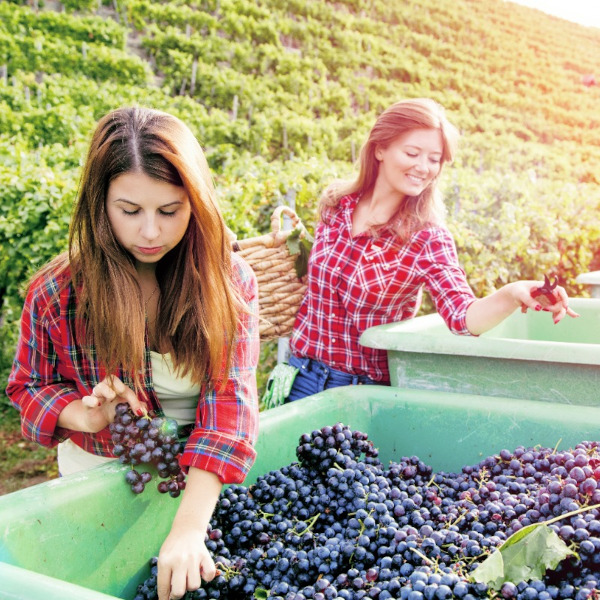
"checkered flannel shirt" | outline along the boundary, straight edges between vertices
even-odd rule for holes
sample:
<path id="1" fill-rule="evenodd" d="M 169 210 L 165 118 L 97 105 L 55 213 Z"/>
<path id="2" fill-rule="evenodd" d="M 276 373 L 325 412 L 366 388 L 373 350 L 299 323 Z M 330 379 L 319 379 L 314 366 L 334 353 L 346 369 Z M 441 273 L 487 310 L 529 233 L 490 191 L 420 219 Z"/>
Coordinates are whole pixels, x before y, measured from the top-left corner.
<path id="1" fill-rule="evenodd" d="M 318 224 L 309 261 L 308 286 L 296 319 L 290 345 L 293 355 L 319 360 L 333 368 L 357 375 L 366 375 L 377 382 L 390 383 L 386 351 L 364 347 L 359 344 L 359 337 L 368 327 L 411 319 L 419 309 L 423 286 L 429 293 L 437 310 L 453 333 L 468 335 L 465 312 L 475 297 L 458 262 L 454 241 L 448 230 L 441 226 L 429 227 L 414 234 L 407 243 L 403 243 L 392 230 L 386 228 L 375 238 L 368 231 L 352 237 L 352 213 L 358 201 L 357 196 L 346 196 L 326 221 Z"/>
<path id="2" fill-rule="evenodd" d="M 23 436 L 49 448 L 68 438 L 87 451 L 101 456 L 112 456 L 110 434 L 107 428 L 96 434 L 77 432 L 59 427 L 57 423 L 61 410 L 71 402 L 91 393 L 94 386 L 106 376 L 93 356 L 88 356 L 75 338 L 75 321 L 76 299 L 68 272 L 59 278 L 51 276 L 34 282 L 27 294 L 21 320 L 21 329 L 16 355 L 7 390 L 11 402 L 20 411 Z M 191 466 L 215 473 L 223 483 L 240 483 L 256 459 L 254 447 L 258 432 L 258 405 L 256 373 L 259 351 L 257 282 L 254 272 L 241 258 L 232 254 L 232 266 L 234 282 L 248 308 L 240 321 L 232 365 L 224 389 L 220 391 L 218 381 L 211 392 L 200 394 L 196 414 L 196 424 L 189 436 L 181 460 L 182 466 Z M 161 407 L 153 388 L 150 355 L 147 347 L 143 375 L 143 399 L 152 413 L 161 414 Z M 132 387 L 132 382 L 122 373 L 117 373 L 124 382 Z"/>

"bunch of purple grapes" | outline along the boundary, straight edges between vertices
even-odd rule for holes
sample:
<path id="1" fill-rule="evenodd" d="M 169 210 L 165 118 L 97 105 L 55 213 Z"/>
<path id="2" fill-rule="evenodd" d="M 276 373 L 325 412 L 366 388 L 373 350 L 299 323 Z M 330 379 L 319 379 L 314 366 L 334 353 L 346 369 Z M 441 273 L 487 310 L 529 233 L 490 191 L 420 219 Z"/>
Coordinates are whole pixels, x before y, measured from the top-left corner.
<path id="1" fill-rule="evenodd" d="M 184 600 L 237 600 L 259 598 L 278 600 L 441 600 L 449 599 L 596 600 L 600 597 L 600 507 L 600 443 L 584 441 L 568 451 L 541 447 L 505 449 L 455 473 L 437 472 L 414 455 L 383 466 L 366 435 L 338 423 L 303 435 L 296 450 L 298 461 L 261 475 L 251 486 L 231 485 L 223 490 L 214 512 L 206 543 L 218 567 L 218 577 L 185 595 Z M 548 525 L 576 552 L 538 580 L 505 583 L 498 592 L 472 580 L 471 571 L 513 533 L 529 525 L 550 520 L 556 516 L 565 517 Z M 154 600 L 157 594 L 153 576 L 138 586 L 134 600 Z"/>
<path id="2" fill-rule="evenodd" d="M 148 471 L 138 471 L 134 466 L 151 464 L 156 467 L 159 477 L 163 479 L 158 484 L 157 488 L 160 493 L 168 493 L 172 497 L 177 498 L 185 487 L 185 475 L 179 463 L 179 456 L 182 451 L 182 445 L 177 439 L 177 421 L 163 417 L 136 417 L 127 403 L 119 403 L 116 407 L 114 422 L 109 425 L 113 447 L 113 452 L 122 464 L 131 465 L 131 469 L 125 475 L 125 479 L 135 494 L 141 494 L 152 479 L 152 474 Z"/>
<path id="3" fill-rule="evenodd" d="M 357 431 L 352 431 L 348 426 L 338 423 L 332 426 L 326 426 L 320 429 L 304 434 L 300 437 L 299 444 L 296 449 L 296 455 L 303 464 L 310 465 L 325 471 L 335 464 L 342 466 L 350 461 L 359 459 L 364 454 L 365 463 L 378 464 L 378 451 L 365 433 Z"/>

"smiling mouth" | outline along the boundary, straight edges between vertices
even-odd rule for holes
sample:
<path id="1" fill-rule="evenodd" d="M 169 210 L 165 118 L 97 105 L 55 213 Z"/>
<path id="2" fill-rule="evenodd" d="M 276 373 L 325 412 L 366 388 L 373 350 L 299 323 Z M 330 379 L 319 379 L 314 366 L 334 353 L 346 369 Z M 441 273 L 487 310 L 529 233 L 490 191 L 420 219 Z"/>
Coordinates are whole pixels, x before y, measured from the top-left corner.
<path id="1" fill-rule="evenodd" d="M 420 184 L 424 183 L 425 179 L 425 178 L 412 175 L 407 175 L 407 178 L 414 183 L 419 184 Z"/>

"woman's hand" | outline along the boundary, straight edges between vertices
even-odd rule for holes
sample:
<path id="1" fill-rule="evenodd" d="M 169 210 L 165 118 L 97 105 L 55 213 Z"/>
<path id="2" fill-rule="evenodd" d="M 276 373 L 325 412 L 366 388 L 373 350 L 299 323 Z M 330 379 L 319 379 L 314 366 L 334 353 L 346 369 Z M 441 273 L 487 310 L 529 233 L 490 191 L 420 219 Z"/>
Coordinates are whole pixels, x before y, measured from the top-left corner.
<path id="1" fill-rule="evenodd" d="M 160 600 L 180 599 L 185 593 L 200 588 L 202 580 L 211 581 L 216 575 L 215 564 L 206 547 L 205 542 L 208 526 L 222 487 L 222 483 L 215 474 L 190 466 L 183 496 L 169 534 L 159 551 L 158 562 L 157 591 Z"/>
<path id="2" fill-rule="evenodd" d="M 522 281 L 514 283 L 515 300 L 520 302 L 522 312 L 526 312 L 530 308 L 537 311 L 542 310 L 551 312 L 553 316 L 553 320 L 555 324 L 567 315 L 574 318 L 580 315 L 568 307 L 568 295 L 562 286 L 557 286 L 551 291 L 556 298 L 556 302 L 552 302 L 547 295 L 543 294 L 538 295 L 534 298 L 531 293 L 544 285 L 544 282 L 530 281 Z"/>
<path id="3" fill-rule="evenodd" d="M 87 431 L 94 433 L 102 430 L 114 421 L 116 405 L 122 402 L 127 402 L 130 406 L 133 412 L 139 416 L 143 416 L 147 411 L 137 397 L 135 393 L 118 378 L 114 376 L 108 376 L 94 387 L 91 395 L 82 398 L 83 412 L 82 417 Z"/>
<path id="4" fill-rule="evenodd" d="M 158 570 L 157 589 L 159 596 L 159 600 L 177 599 L 183 597 L 187 591 L 192 591 L 201 587 L 202 581 L 211 581 L 216 576 L 216 566 L 205 545 L 206 529 L 202 531 L 185 527 L 180 530 L 174 527 L 160 549 L 158 560 Z"/>
<path id="5" fill-rule="evenodd" d="M 468 307 L 466 317 L 467 328 L 472 335 L 480 335 L 497 325 L 519 308 L 524 312 L 530 309 L 538 311 L 544 310 L 552 313 L 554 323 L 558 323 L 564 316 L 578 317 L 579 315 L 568 307 L 568 297 L 563 287 L 557 286 L 553 291 L 557 298 L 557 302 L 553 303 L 543 295 L 533 298 L 531 292 L 536 289 L 543 286 L 545 282 L 524 280 L 507 284 L 490 295 L 475 301 Z"/>

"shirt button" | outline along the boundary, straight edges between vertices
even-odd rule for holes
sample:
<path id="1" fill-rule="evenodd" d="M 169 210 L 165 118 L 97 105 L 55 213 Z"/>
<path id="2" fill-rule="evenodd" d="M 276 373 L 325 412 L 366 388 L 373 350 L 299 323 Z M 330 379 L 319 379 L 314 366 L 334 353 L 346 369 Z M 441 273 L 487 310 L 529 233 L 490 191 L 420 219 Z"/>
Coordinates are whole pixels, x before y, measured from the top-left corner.
<path id="1" fill-rule="evenodd" d="M 334 337 L 332 340 L 332 343 L 335 343 L 336 341 L 336 340 Z"/>

